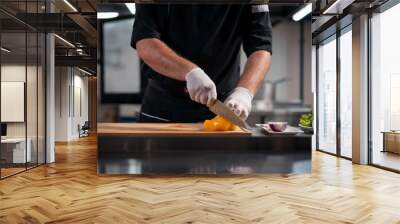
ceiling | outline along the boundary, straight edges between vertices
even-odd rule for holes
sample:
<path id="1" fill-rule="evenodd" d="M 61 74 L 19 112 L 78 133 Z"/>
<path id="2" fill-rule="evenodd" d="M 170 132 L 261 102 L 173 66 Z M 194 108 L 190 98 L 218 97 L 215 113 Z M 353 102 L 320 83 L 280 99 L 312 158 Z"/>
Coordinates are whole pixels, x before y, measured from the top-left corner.
<path id="1" fill-rule="evenodd" d="M 16 49 L 15 54 L 20 51 L 21 55 L 25 54 L 24 48 L 18 46 L 25 46 L 25 40 L 20 33 L 25 31 L 54 32 L 64 39 L 77 46 L 73 48 L 60 39 L 56 37 L 56 54 L 58 58 L 57 62 L 61 64 L 76 63 L 80 61 L 86 65 L 90 64 L 92 69 L 96 70 L 97 60 L 97 10 L 106 11 L 118 11 L 122 15 L 127 15 L 131 12 L 122 3 L 135 1 L 130 0 L 48 0 L 54 13 L 47 13 L 50 7 L 46 8 L 45 4 L 46 0 L 0 0 L 0 27 L 3 33 L 10 33 L 4 36 L 7 40 L 3 40 L 3 46 L 5 42 L 14 41 L 14 46 L 8 45 Z M 334 26 L 337 20 L 342 18 L 342 15 L 321 16 L 323 11 L 332 4 L 335 0 L 269 0 L 272 24 L 275 26 L 284 20 L 290 19 L 294 12 L 306 3 L 312 2 L 314 10 L 313 13 L 313 37 L 323 34 L 328 28 Z M 389 0 L 350 0 L 352 3 L 344 12 L 354 15 L 367 9 L 376 7 L 388 1 Z M 190 0 L 191 3 L 237 3 L 241 4 L 246 3 L 265 3 L 267 0 Z M 189 0 L 137 0 L 136 2 L 172 3 L 187 3 Z M 27 52 L 34 52 L 34 47 L 30 49 L 33 45 L 29 44 Z M 321 19 L 326 20 L 319 24 Z M 69 1 L 69 5 L 64 1 Z"/>
<path id="2" fill-rule="evenodd" d="M 70 63 L 74 64 L 78 63 L 91 69 L 96 71 L 97 61 L 97 9 L 103 11 L 117 11 L 124 16 L 131 13 L 123 3 L 128 2 L 121 0 L 68 0 L 71 5 L 66 4 L 63 0 L 51 0 L 51 7 L 55 11 L 48 14 L 49 6 L 46 10 L 45 0 L 26 1 L 24 0 L 0 0 L 0 26 L 3 33 L 3 46 L 13 49 L 13 58 L 21 58 L 26 55 L 25 46 L 25 30 L 43 32 L 54 32 L 64 39 L 76 46 L 74 48 L 59 38 L 55 38 L 56 50 L 56 63 L 63 65 Z M 271 17 L 273 25 L 277 25 L 283 20 L 290 18 L 293 13 L 307 1 L 302 0 L 271 0 L 269 4 L 270 5 Z M 28 45 L 28 59 L 30 54 L 35 54 L 36 47 L 33 43 Z M 238 3 L 249 2 L 249 0 L 229 0 Z M 256 0 L 251 3 L 263 3 L 265 0 Z M 165 3 L 165 0 L 156 0 L 153 2 Z M 201 0 L 202 3 L 208 3 L 212 0 Z M 174 2 L 188 2 L 181 0 L 171 0 Z M 219 0 L 218 2 L 226 3 L 226 0 Z"/>

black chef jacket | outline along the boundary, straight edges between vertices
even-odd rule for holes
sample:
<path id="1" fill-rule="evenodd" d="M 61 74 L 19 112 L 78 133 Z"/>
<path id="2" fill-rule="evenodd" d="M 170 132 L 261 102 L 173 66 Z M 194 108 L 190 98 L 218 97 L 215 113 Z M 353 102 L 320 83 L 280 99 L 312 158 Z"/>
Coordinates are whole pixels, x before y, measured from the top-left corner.
<path id="1" fill-rule="evenodd" d="M 263 50 L 271 52 L 272 29 L 269 14 L 269 9 L 267 5 L 254 5 L 244 4 L 230 5 L 226 4 L 220 5 L 200 5 L 188 4 L 184 5 L 170 4 L 136 4 L 136 12 L 131 45 L 135 48 L 138 41 L 148 38 L 159 38 L 178 54 L 198 65 L 213 80 L 217 87 L 218 99 L 224 100 L 240 79 L 240 51 L 241 45 L 248 56 L 258 50 Z M 141 68 L 141 74 L 150 78 L 149 85 L 144 96 L 142 108 L 142 114 L 149 115 L 165 121 L 184 122 L 192 122 L 199 121 L 213 116 L 206 107 L 190 100 L 189 96 L 185 90 L 186 83 L 172 79 L 159 74 L 145 64 Z M 189 115 L 194 113 L 197 115 Z"/>

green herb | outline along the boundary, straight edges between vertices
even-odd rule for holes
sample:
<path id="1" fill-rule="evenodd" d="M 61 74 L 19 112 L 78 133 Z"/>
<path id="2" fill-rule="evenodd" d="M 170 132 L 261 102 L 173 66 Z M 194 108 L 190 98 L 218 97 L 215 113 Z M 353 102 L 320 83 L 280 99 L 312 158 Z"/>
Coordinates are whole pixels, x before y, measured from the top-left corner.
<path id="1" fill-rule="evenodd" d="M 311 113 L 307 114 L 305 114 L 300 117 L 299 123 L 301 126 L 308 127 L 312 127 L 313 118 L 313 114 Z"/>

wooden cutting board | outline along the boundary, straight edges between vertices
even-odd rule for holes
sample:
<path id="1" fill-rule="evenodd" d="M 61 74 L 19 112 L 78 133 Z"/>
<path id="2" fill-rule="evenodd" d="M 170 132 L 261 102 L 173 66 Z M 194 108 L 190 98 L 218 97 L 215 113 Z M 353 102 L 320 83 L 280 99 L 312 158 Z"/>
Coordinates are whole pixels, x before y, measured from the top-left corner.
<path id="1" fill-rule="evenodd" d="M 230 135 L 249 135 L 252 133 L 244 131 L 239 128 L 233 131 L 208 131 L 204 130 L 202 123 L 98 123 L 98 135 L 127 136 L 152 136 L 150 135 L 159 136 L 206 136 L 219 135 L 223 136 Z"/>

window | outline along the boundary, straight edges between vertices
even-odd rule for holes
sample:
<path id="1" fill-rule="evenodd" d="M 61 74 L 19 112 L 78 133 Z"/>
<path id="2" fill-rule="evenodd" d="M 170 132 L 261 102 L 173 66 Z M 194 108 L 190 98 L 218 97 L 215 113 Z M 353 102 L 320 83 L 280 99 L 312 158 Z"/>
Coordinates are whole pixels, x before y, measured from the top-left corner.
<path id="1" fill-rule="evenodd" d="M 371 56 L 372 64 L 371 77 L 370 118 L 371 122 L 370 129 L 372 145 L 371 152 L 371 160 L 373 164 L 397 170 L 400 170 L 400 101 L 398 97 L 400 96 L 400 65 L 398 57 L 400 50 L 400 46 L 399 42 L 400 36 L 400 31 L 397 27 L 400 20 L 400 3 L 381 13 L 374 15 L 371 19 L 371 42 Z"/>
<path id="2" fill-rule="evenodd" d="M 351 26 L 346 30 L 344 32 L 340 37 L 340 101 L 340 154 L 345 157 L 352 158 L 352 37 Z"/>
<path id="3" fill-rule="evenodd" d="M 352 157 L 352 26 L 350 24 L 331 37 L 321 43 L 318 48 L 318 68 L 317 113 L 318 118 L 317 133 L 318 133 L 317 146 L 319 150 L 337 155 L 349 159 Z"/>
<path id="4" fill-rule="evenodd" d="M 332 153 L 336 153 L 337 143 L 336 132 L 337 134 L 336 115 L 336 81 L 337 74 L 336 67 L 336 38 L 324 44 L 319 46 L 318 51 L 318 94 L 318 141 L 318 149 Z"/>

